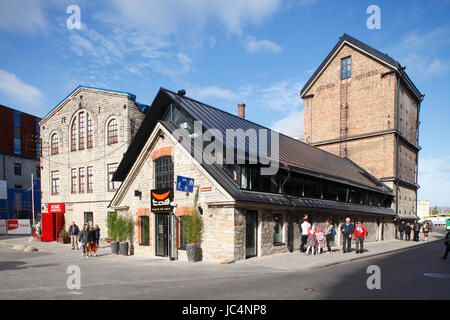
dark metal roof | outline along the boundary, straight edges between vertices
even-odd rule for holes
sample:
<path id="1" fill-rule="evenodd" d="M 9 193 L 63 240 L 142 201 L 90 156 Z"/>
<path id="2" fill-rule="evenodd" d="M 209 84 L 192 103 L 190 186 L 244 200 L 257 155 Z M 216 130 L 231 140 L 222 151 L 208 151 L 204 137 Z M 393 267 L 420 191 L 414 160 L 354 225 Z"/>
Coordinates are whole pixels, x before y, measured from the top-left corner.
<path id="1" fill-rule="evenodd" d="M 383 53 L 368 45 L 356 39 L 345 33 L 339 38 L 339 40 L 327 56 L 315 71 L 306 83 L 301 90 L 300 95 L 303 95 L 304 92 L 314 80 L 321 71 L 336 52 L 345 41 L 352 44 L 357 47 L 364 51 L 369 53 L 384 62 L 394 67 L 401 77 L 407 84 L 411 89 L 419 98 L 424 97 L 410 79 L 399 62 L 391 57 L 387 54 Z"/>

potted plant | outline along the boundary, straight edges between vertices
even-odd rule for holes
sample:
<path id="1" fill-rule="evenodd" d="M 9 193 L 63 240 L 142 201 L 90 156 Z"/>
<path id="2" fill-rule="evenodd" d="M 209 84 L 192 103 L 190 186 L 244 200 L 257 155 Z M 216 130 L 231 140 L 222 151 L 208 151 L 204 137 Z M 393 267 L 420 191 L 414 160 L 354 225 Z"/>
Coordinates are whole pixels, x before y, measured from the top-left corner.
<path id="1" fill-rule="evenodd" d="M 60 232 L 57 238 L 57 242 L 60 243 L 65 244 L 70 243 L 70 238 L 67 231 L 66 231 L 64 227 Z"/>
<path id="2" fill-rule="evenodd" d="M 129 245 L 128 240 L 131 240 L 131 238 L 133 231 L 133 221 L 131 217 L 125 217 L 121 216 L 117 218 L 117 227 L 118 235 L 120 243 L 120 253 L 123 255 L 128 255 L 129 249 Z"/>
<path id="3" fill-rule="evenodd" d="M 187 257 L 189 262 L 194 262 L 199 261 L 200 254 L 200 244 L 203 227 L 203 222 L 198 209 L 195 205 L 190 215 L 184 216 L 183 221 L 183 231 L 186 238 L 186 251 Z"/>
<path id="4" fill-rule="evenodd" d="M 117 240 L 118 236 L 117 231 L 117 213 L 115 212 L 108 212 L 107 221 L 108 234 L 108 238 L 111 239 L 111 251 L 114 255 L 119 253 L 119 243 Z"/>

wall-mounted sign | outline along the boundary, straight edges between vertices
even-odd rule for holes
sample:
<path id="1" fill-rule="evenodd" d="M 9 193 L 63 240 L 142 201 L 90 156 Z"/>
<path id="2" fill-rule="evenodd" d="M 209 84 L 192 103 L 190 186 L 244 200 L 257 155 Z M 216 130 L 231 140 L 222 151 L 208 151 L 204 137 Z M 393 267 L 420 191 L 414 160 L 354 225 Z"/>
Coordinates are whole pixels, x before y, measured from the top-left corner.
<path id="1" fill-rule="evenodd" d="M 193 192 L 194 184 L 194 179 L 186 177 L 181 176 L 177 176 L 177 181 L 176 190 L 179 191 L 188 192 L 192 193 Z"/>
<path id="2" fill-rule="evenodd" d="M 7 181 L 5 180 L 0 180 L 0 200 L 7 200 Z"/>
<path id="3" fill-rule="evenodd" d="M 215 193 L 215 188 L 214 186 L 211 186 L 207 187 L 201 187 L 200 190 L 200 194 L 204 196 L 208 196 L 216 194 Z"/>
<path id="4" fill-rule="evenodd" d="M 20 219 L 18 220 L 7 220 L 7 230 L 8 234 L 29 234 L 31 233 L 31 229 L 30 222 L 28 219 Z"/>
<path id="5" fill-rule="evenodd" d="M 162 189 L 155 189 L 151 190 L 151 211 L 154 212 L 170 211 L 173 207 L 169 204 L 173 201 L 173 188 L 166 188 Z"/>
<path id="6" fill-rule="evenodd" d="M 65 213 L 65 204 L 63 203 L 49 203 L 48 206 L 48 213 Z"/>

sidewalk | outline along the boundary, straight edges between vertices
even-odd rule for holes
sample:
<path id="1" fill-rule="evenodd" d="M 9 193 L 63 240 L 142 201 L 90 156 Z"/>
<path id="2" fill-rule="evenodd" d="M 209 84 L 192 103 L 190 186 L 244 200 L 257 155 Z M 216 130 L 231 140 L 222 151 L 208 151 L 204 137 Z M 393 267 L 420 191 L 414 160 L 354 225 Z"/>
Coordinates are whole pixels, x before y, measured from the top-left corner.
<path id="1" fill-rule="evenodd" d="M 257 257 L 237 262 L 235 263 L 260 266 L 281 270 L 298 271 L 320 268 L 375 256 L 399 251 L 425 245 L 437 241 L 442 241 L 444 235 L 437 231 L 432 233 L 429 239 L 425 242 L 421 236 L 419 242 L 400 240 L 388 240 L 380 242 L 372 242 L 364 244 L 364 254 L 356 254 L 353 240 L 352 242 L 352 252 L 343 254 L 341 247 L 332 247 L 332 254 L 324 253 L 317 255 L 311 255 L 307 256 L 303 253 L 298 252 L 275 254 L 261 257 Z"/>

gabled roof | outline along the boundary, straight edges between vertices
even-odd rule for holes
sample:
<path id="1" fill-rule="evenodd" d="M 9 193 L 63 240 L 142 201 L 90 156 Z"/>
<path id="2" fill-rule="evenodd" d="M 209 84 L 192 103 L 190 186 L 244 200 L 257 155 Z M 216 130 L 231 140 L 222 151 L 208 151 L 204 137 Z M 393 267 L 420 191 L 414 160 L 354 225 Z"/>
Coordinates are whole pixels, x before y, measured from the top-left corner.
<path id="1" fill-rule="evenodd" d="M 237 116 L 187 97 L 179 95 L 167 89 L 161 88 L 154 100 L 151 107 L 123 158 L 114 176 L 114 180 L 123 181 L 137 158 L 156 124 L 163 116 L 170 103 L 175 103 L 181 107 L 197 121 L 201 121 L 204 129 L 217 129 L 225 136 L 225 130 L 230 129 L 240 129 L 244 130 L 251 129 L 267 129 L 269 138 L 272 130 Z M 282 134 L 277 133 L 279 137 L 279 161 L 283 166 L 288 166 L 294 171 L 316 177 L 346 184 L 378 192 L 392 194 L 391 190 L 377 179 L 348 159 L 342 158 Z M 246 149 L 247 154 L 251 147 L 247 139 Z M 270 139 L 267 147 L 270 151 Z"/>
<path id="2" fill-rule="evenodd" d="M 383 53 L 368 45 L 356 39 L 345 33 L 339 38 L 339 40 L 330 52 L 315 71 L 303 87 L 300 92 L 300 96 L 303 97 L 305 92 L 315 81 L 324 68 L 344 44 L 348 44 L 352 46 L 366 54 L 378 60 L 397 72 L 401 78 L 402 78 L 419 100 L 423 100 L 423 96 L 414 84 L 410 79 L 404 70 L 405 68 L 396 60 L 391 57 L 387 54 Z"/>
<path id="3" fill-rule="evenodd" d="M 72 95 L 79 90 L 84 88 L 97 90 L 116 93 L 127 95 L 129 100 L 130 100 L 134 101 L 136 105 L 140 110 L 141 112 L 145 113 L 148 109 L 148 105 L 142 104 L 137 102 L 136 99 L 136 95 L 132 94 L 128 92 L 114 90 L 98 88 L 94 87 L 79 85 L 64 98 L 42 118 L 41 122 L 45 122 L 46 118 L 53 113 Z"/>

